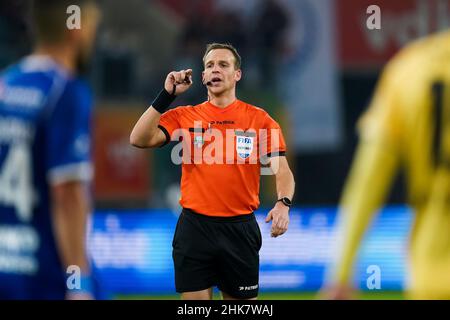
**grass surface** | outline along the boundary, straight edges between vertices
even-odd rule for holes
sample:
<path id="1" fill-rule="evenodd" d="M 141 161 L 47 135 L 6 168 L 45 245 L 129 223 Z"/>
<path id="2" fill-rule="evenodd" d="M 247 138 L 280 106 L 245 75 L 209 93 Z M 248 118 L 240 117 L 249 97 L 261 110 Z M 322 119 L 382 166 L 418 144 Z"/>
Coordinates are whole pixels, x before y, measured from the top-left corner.
<path id="1" fill-rule="evenodd" d="M 312 300 L 317 299 L 317 292 L 274 292 L 272 293 L 268 292 L 264 292 L 259 295 L 258 300 Z M 362 292 L 357 294 L 354 298 L 361 300 L 403 300 L 404 296 L 402 292 L 380 291 L 374 291 L 372 292 Z M 116 297 L 117 299 L 146 300 L 178 300 L 180 295 L 120 295 Z M 214 300 L 220 300 L 220 294 L 214 293 Z"/>

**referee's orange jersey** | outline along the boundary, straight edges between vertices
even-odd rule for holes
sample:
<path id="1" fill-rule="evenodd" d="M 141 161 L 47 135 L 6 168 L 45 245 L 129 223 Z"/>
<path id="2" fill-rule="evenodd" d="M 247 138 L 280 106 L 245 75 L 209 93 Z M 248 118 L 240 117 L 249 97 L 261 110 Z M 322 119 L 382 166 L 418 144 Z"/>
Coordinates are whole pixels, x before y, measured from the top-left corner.
<path id="1" fill-rule="evenodd" d="M 269 157 L 284 155 L 286 148 L 285 142 L 279 124 L 264 110 L 236 99 L 233 103 L 224 108 L 220 108 L 208 102 L 193 106 L 182 106 L 166 111 L 161 117 L 159 126 L 166 135 L 166 142 L 183 140 L 172 149 L 172 160 L 176 163 L 182 163 L 181 194 L 180 203 L 182 207 L 190 209 L 198 213 L 211 216 L 234 216 L 252 213 L 259 207 L 260 169 L 266 164 Z"/>

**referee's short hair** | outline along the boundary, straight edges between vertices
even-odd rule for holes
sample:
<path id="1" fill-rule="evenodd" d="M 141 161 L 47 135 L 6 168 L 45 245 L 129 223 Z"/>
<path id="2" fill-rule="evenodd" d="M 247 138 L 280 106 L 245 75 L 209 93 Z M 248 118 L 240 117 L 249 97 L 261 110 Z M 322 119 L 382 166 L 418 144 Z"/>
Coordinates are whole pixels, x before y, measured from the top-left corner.
<path id="1" fill-rule="evenodd" d="M 235 60 L 235 70 L 240 69 L 241 65 L 241 58 L 237 51 L 235 47 L 234 48 L 231 44 L 225 43 L 211 43 L 206 46 L 206 50 L 203 57 L 203 62 L 205 65 L 205 60 L 210 51 L 217 49 L 226 49 L 230 51 L 231 51 L 234 56 Z"/>
<path id="2" fill-rule="evenodd" d="M 34 0 L 32 6 L 31 17 L 35 41 L 42 43 L 48 43 L 52 44 L 57 43 L 63 40 L 65 32 L 67 31 L 66 21 L 69 16 L 67 13 L 67 8 L 72 5 L 80 6 L 81 12 L 86 5 L 96 5 L 96 0 Z"/>

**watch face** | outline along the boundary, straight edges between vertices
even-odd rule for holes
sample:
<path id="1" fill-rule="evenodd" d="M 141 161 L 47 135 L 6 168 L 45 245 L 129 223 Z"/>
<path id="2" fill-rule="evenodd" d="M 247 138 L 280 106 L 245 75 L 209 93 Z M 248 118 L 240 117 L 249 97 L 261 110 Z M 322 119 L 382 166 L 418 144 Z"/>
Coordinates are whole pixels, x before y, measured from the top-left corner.
<path id="1" fill-rule="evenodd" d="M 284 203 L 289 206 L 292 204 L 291 200 L 289 198 L 285 197 L 283 198 L 282 199 L 283 203 Z"/>

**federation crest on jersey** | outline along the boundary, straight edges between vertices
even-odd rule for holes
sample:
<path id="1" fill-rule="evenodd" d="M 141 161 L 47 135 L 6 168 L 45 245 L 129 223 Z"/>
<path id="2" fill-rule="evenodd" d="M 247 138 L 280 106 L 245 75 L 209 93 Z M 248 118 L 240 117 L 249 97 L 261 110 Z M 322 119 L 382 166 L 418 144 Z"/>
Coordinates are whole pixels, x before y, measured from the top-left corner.
<path id="1" fill-rule="evenodd" d="M 243 159 L 244 159 L 248 158 L 251 154 L 253 150 L 254 139 L 253 137 L 245 136 L 237 136 L 236 147 L 237 154 Z"/>

